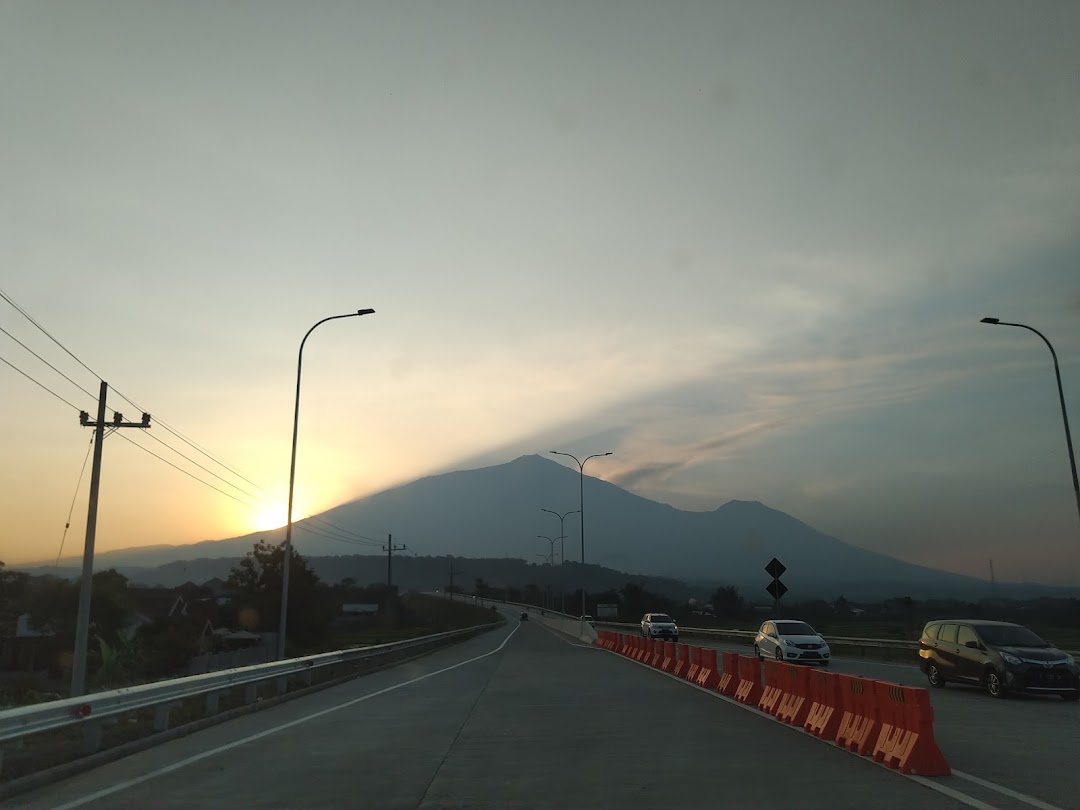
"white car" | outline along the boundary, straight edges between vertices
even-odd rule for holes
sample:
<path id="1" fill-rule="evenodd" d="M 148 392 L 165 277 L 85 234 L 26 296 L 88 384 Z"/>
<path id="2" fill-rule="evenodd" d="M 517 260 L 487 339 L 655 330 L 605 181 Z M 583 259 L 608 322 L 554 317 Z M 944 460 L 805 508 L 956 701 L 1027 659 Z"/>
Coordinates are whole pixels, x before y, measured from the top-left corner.
<path id="1" fill-rule="evenodd" d="M 641 621 L 641 635 L 652 638 L 660 638 L 677 642 L 679 634 L 678 626 L 672 618 L 666 614 L 660 613 L 647 613 Z"/>
<path id="2" fill-rule="evenodd" d="M 801 621 L 787 620 L 776 620 L 763 623 L 755 638 L 754 648 L 759 660 L 768 657 L 795 663 L 811 663 L 828 665 L 831 655 L 828 644 L 811 626 Z"/>

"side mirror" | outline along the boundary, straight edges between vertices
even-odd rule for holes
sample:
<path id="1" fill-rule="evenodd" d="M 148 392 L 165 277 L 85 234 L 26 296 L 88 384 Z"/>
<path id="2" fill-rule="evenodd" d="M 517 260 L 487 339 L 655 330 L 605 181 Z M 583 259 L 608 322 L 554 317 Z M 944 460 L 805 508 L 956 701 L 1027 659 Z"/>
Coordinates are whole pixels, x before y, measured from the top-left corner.
<path id="1" fill-rule="evenodd" d="M 973 640 L 970 640 L 965 643 L 965 647 L 978 650 L 982 649 L 982 645 L 977 641 Z"/>

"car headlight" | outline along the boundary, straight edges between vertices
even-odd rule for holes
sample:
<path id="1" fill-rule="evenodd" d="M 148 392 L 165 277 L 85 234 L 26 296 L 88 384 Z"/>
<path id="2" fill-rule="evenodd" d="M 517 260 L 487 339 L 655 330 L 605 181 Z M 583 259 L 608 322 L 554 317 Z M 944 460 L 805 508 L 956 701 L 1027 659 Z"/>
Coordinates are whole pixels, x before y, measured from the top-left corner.
<path id="1" fill-rule="evenodd" d="M 1021 659 L 1011 654 L 1007 653 L 1001 653 L 1002 659 L 1007 663 L 1013 665 L 1018 665 L 1022 663 Z"/>
<path id="2" fill-rule="evenodd" d="M 1071 666 L 1075 666 L 1076 662 L 1073 656 L 1069 655 L 1065 655 L 1065 661 L 1067 665 Z"/>

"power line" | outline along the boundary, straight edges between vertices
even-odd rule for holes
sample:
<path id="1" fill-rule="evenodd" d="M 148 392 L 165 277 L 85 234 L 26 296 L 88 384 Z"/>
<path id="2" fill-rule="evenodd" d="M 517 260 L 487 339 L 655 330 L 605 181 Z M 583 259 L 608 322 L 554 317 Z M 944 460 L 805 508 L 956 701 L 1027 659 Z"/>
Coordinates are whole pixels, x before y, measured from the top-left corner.
<path id="1" fill-rule="evenodd" d="M 11 368 L 44 390 L 53 396 L 66 404 L 75 410 L 81 412 L 81 409 L 37 380 L 25 371 L 23 371 L 4 358 L 0 356 L 0 362 L 3 362 Z"/>
<path id="2" fill-rule="evenodd" d="M 43 327 L 24 309 L 0 289 L 0 298 L 2 298 L 22 315 L 80 365 L 96 378 L 101 379 L 101 376 L 88 367 L 87 365 L 69 350 L 56 338 Z"/>
<path id="3" fill-rule="evenodd" d="M 124 435 L 118 434 L 122 438 L 150 455 L 207 487 L 248 507 L 258 508 L 259 504 L 244 500 L 204 480 L 173 463 L 163 457 Z M 339 542 L 353 545 L 368 546 L 372 544 L 359 540 L 343 537 L 335 536 L 309 526 L 299 524 L 295 527 L 316 535 Z"/>
<path id="4" fill-rule="evenodd" d="M 154 438 L 200 468 L 250 497 L 260 498 L 269 503 L 280 506 L 285 505 L 284 501 L 273 496 L 258 484 L 165 422 L 160 417 L 156 417 L 156 424 L 230 473 L 258 490 L 263 495 L 256 495 L 246 491 L 209 470 L 158 439 Z M 344 534 L 366 541 L 372 545 L 379 546 L 381 542 L 334 523 L 322 517 L 300 512 L 302 519 L 313 520 Z M 140 411 L 145 411 L 145 408 L 115 389 L 113 389 L 122 399 Z"/>
<path id="5" fill-rule="evenodd" d="M 254 482 L 195 442 L 157 418 L 155 423 L 229 472 L 254 487 L 266 496 L 262 499 L 279 506 L 283 501 L 275 498 Z M 101 376 L 92 369 L 42 326 L 20 305 L 0 289 L 0 297 L 10 305 L 88 372 L 100 380 Z M 324 518 L 304 514 L 304 518 L 316 521 L 346 535 L 357 538 L 374 546 L 381 545 L 378 541 L 339 526 Z M 199 464 L 159 439 L 152 437 L 171 450 L 231 487 L 253 498 L 261 497 L 249 493 Z M 79 408 L 6 360 L 0 358 L 5 363 L 51 394 L 78 411 Z M 93 398 L 91 394 L 5 331 L 6 334 L 59 374 Z M 124 436 L 125 439 L 196 480 L 200 479 Z M 112 391 L 129 404 L 143 412 L 147 410 L 113 387 Z M 201 482 L 241 503 L 244 501 L 207 483 Z M 257 504 L 245 504 L 253 507 Z"/>
<path id="6" fill-rule="evenodd" d="M 84 458 L 75 490 L 72 500 L 62 536 L 56 560 L 55 566 L 59 566 L 62 553 L 74 508 L 76 499 L 81 485 L 81 481 L 83 477 L 93 444 L 94 437 L 91 433 L 91 438 L 88 444 L 87 452 Z"/>
<path id="7" fill-rule="evenodd" d="M 0 332 L 2 332 L 32 355 L 81 391 L 93 399 L 94 395 L 54 366 L 17 338 L 1 326 Z"/>

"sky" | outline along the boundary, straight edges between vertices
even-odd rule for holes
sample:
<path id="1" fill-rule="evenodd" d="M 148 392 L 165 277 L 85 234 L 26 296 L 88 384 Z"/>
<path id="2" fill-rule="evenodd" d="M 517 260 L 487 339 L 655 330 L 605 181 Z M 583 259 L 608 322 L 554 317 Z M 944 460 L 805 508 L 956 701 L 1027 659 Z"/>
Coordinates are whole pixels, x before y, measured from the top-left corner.
<path id="1" fill-rule="evenodd" d="M 1 362 L 0 558 L 10 564 L 79 553 L 85 536 L 90 429 L 79 426 L 78 410 L 94 411 L 99 376 L 113 388 L 107 405 L 130 421 L 149 410 L 151 430 L 124 429 L 104 441 L 97 549 L 230 537 L 284 523 L 298 344 L 315 321 L 370 306 L 376 314 L 322 324 L 305 343 L 296 484 L 297 513 L 309 514 L 435 472 L 501 462 L 532 451 L 613 452 L 586 471 L 679 509 L 710 510 L 731 499 L 759 500 L 855 545 L 947 570 L 1002 579 L 1080 584 L 1080 531 L 1050 353 L 1033 333 L 978 323 L 986 315 L 1036 326 L 1055 343 L 1074 430 L 1080 433 L 1080 134 L 1080 6 L 1071 2 L 507 2 L 154 2 L 7 0 L 0 7 L 0 289 L 59 342 L 0 299 L 0 356 L 53 393 Z M 421 553 L 454 553 L 432 537 Z"/>

